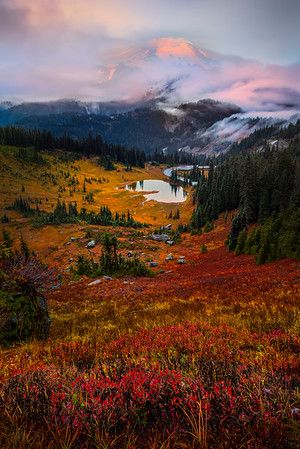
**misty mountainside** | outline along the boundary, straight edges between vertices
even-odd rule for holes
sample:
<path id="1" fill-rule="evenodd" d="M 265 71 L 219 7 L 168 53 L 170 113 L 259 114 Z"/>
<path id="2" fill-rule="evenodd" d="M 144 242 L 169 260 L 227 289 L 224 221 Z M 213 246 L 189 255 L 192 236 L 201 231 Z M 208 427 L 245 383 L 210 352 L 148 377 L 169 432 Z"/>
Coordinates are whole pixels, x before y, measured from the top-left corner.
<path id="1" fill-rule="evenodd" d="M 80 98 L 91 98 L 91 101 L 80 101 L 72 96 L 55 101 L 23 102 L 16 98 L 0 99 L 0 126 L 16 125 L 31 129 L 47 130 L 58 137 L 66 134 L 73 138 L 85 138 L 91 133 L 95 135 L 99 134 L 109 143 L 132 147 L 150 153 L 157 150 L 169 153 L 180 151 L 196 154 L 215 155 L 229 151 L 233 144 L 242 140 L 257 130 L 272 126 L 286 126 L 300 119 L 300 96 L 298 90 L 296 68 L 266 65 L 250 59 L 217 53 L 202 48 L 183 38 L 163 37 L 131 46 L 119 54 L 109 56 L 108 61 L 104 60 L 97 73 L 97 92 Z"/>
<path id="2" fill-rule="evenodd" d="M 45 103 L 25 103 L 0 110 L 0 125 L 17 125 L 33 129 L 42 129 L 47 130 L 58 136 L 67 134 L 74 138 L 85 137 L 90 133 L 99 134 L 109 143 L 120 144 L 131 147 L 132 146 L 149 152 L 166 148 L 172 152 L 191 145 L 191 149 L 199 141 L 199 137 L 214 124 L 223 119 L 241 111 L 239 107 L 210 100 L 203 100 L 196 103 L 187 103 L 174 108 L 161 109 L 151 99 L 146 103 L 130 104 L 114 102 L 100 103 L 87 103 L 64 100 Z"/>
<path id="3" fill-rule="evenodd" d="M 179 151 L 210 155 L 228 151 L 234 143 L 246 137 L 257 129 L 276 124 L 282 125 L 286 121 L 281 118 L 276 119 L 268 117 L 255 117 L 243 112 L 239 106 L 207 99 L 192 103 L 185 103 L 175 107 L 167 106 L 161 98 L 154 99 L 150 97 L 136 103 L 116 102 L 82 102 L 74 100 L 63 100 L 51 102 L 11 104 L 7 102 L 0 104 L 0 126 L 15 125 L 31 129 L 38 129 L 50 131 L 56 136 L 68 135 L 73 138 L 85 138 L 90 132 L 94 135 L 100 134 L 104 140 L 109 143 L 122 145 L 139 149 L 149 153 L 158 150 L 163 150 L 168 153 Z"/>

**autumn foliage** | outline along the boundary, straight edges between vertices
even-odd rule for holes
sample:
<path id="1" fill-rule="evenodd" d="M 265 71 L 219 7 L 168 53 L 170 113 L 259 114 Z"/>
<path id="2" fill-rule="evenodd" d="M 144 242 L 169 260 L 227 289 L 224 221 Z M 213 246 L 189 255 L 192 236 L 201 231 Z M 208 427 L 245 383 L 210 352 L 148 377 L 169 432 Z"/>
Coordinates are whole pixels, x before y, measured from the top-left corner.
<path id="1" fill-rule="evenodd" d="M 129 251 L 137 254 L 147 263 L 148 259 L 157 261 L 153 277 L 122 276 L 111 280 L 99 275 L 96 283 L 88 277 L 73 278 L 67 268 L 78 254 L 100 258 L 100 245 L 91 250 L 86 249 L 87 239 L 84 234 L 96 230 L 72 225 L 34 229 L 20 221 L 26 241 L 54 267 L 64 272 L 63 285 L 51 279 L 45 294 L 49 307 L 51 322 L 49 339 L 42 341 L 33 340 L 0 349 L 0 448 L 7 449 L 185 449 L 294 449 L 299 447 L 300 433 L 300 311 L 300 274 L 299 261 L 284 259 L 258 266 L 252 255 L 236 255 L 226 249 L 224 243 L 229 232 L 232 215 L 226 220 L 222 217 L 202 234 L 182 233 L 180 241 L 171 247 L 161 242 L 153 242 L 143 235 L 134 234 L 127 229 L 115 228 L 109 230 L 120 238 L 120 251 L 126 258 Z M 107 174 L 112 184 L 103 181 L 95 195 L 97 202 L 110 191 L 113 211 L 117 210 L 117 201 L 128 202 L 131 209 L 137 209 L 136 218 L 150 224 L 149 232 L 164 222 L 171 212 L 166 205 L 162 210 L 158 204 L 137 208 L 139 199 L 111 187 L 117 178 L 119 184 L 124 175 L 144 179 L 145 172 L 115 172 Z M 43 271 L 38 271 L 32 260 L 27 273 L 35 284 L 43 282 Z M 187 217 L 192 206 L 187 204 L 180 209 L 180 217 Z M 13 239 L 19 238 L 12 222 L 8 223 Z M 82 170 L 90 169 L 90 162 L 81 161 Z M 80 187 L 87 173 L 79 172 Z M 74 196 L 79 202 L 82 192 L 75 191 Z M 182 255 L 185 259 L 184 265 L 176 262 Z M 165 260 L 171 251 L 174 259 Z M 64 201 L 68 191 L 61 194 Z M 159 217 L 155 224 L 152 215 Z"/>

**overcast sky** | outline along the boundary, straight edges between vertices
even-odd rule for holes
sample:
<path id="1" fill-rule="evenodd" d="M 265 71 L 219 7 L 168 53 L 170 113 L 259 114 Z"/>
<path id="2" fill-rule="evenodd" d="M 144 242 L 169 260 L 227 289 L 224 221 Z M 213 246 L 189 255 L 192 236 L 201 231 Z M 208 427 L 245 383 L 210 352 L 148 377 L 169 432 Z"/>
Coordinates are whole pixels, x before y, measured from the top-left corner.
<path id="1" fill-rule="evenodd" d="M 143 47 L 145 43 L 154 39 L 165 37 L 183 38 L 191 41 L 202 48 L 229 55 L 237 55 L 247 59 L 256 59 L 264 64 L 293 65 L 300 63 L 299 45 L 300 39 L 300 0 L 104 0 L 0 0 L 0 97 L 9 96 L 39 98 L 84 95 L 88 91 L 94 92 L 97 84 L 97 70 L 108 62 L 113 54 L 117 54 L 119 48 L 130 47 Z"/>

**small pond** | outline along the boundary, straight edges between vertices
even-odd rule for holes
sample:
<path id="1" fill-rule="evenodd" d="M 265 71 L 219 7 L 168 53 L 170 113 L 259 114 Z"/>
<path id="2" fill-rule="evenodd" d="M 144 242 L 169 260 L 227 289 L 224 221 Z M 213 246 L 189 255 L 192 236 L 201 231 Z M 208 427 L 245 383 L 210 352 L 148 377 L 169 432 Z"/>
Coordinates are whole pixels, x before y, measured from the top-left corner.
<path id="1" fill-rule="evenodd" d="M 172 185 L 168 182 L 161 180 L 146 180 L 142 181 L 126 185 L 125 189 L 130 191 L 143 192 L 146 197 L 146 201 L 152 200 L 165 203 L 181 203 L 185 201 L 187 197 L 187 194 L 181 186 L 176 186 Z"/>

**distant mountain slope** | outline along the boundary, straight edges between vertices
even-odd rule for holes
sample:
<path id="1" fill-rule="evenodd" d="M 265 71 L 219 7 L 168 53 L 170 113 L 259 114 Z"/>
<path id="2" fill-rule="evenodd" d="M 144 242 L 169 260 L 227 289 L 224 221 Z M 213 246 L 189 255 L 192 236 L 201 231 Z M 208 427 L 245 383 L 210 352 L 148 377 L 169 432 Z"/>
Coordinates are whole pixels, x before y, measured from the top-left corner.
<path id="1" fill-rule="evenodd" d="M 89 133 L 101 135 L 107 142 L 136 148 L 149 153 L 159 149 L 170 152 L 182 151 L 201 154 L 217 154 L 228 151 L 233 143 L 237 142 L 246 137 L 256 130 L 273 125 L 280 126 L 291 122 L 295 122 L 300 118 L 300 114 L 294 110 L 271 114 L 267 112 L 251 113 L 243 112 L 239 106 L 207 99 L 192 103 L 185 103 L 175 107 L 168 106 L 164 101 L 164 94 L 162 90 L 155 99 L 150 95 L 137 103 L 115 102 L 83 102 L 72 100 L 62 100 L 53 102 L 35 103 L 24 103 L 17 105 L 6 104 L 0 111 L 0 126 L 11 125 L 17 125 L 32 129 L 41 129 L 50 131 L 57 136 L 67 134 L 74 138 L 82 138 L 87 137 Z"/>
<path id="2" fill-rule="evenodd" d="M 202 100 L 196 103 L 187 103 L 172 109 L 168 108 L 162 109 L 151 100 L 143 104 L 129 105 L 125 103 L 85 103 L 74 101 L 66 101 L 43 103 L 25 103 L 0 110 L 0 125 L 17 125 L 32 128 L 48 130 L 57 135 L 62 135 L 66 133 L 73 137 L 86 137 L 89 132 L 101 134 L 104 139 L 111 143 L 133 146 L 149 152 L 159 149 L 167 148 L 172 151 L 194 144 L 200 134 L 210 128 L 215 123 L 242 110 L 237 106 L 221 103 L 211 100 Z"/>

